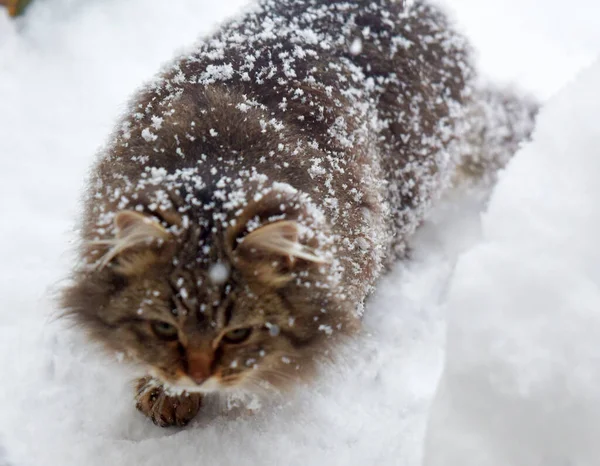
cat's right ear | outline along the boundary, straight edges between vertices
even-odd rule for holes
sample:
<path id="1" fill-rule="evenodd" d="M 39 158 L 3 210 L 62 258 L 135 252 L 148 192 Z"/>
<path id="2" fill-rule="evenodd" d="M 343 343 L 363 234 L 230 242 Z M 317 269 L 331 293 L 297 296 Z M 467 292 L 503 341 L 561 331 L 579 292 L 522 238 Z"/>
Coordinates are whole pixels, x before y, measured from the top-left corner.
<path id="1" fill-rule="evenodd" d="M 140 274 L 150 266 L 159 261 L 164 255 L 164 246 L 171 240 L 171 235 L 158 221 L 151 217 L 132 210 L 119 211 L 115 216 L 114 223 L 115 236 L 111 239 L 92 242 L 96 246 L 103 246 L 107 249 L 99 262 L 99 268 L 103 268 L 109 265 L 117 272 L 127 276 Z"/>

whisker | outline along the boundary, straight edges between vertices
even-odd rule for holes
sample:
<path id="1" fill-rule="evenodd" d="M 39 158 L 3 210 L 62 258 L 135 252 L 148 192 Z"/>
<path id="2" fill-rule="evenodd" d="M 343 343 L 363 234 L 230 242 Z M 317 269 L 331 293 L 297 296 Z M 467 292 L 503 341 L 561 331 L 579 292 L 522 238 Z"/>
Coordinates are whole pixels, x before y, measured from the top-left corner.
<path id="1" fill-rule="evenodd" d="M 267 369 L 262 371 L 263 374 L 268 375 L 274 376 L 282 380 L 289 381 L 295 381 L 296 379 L 297 378 L 292 375 L 288 374 L 284 372 L 272 369 Z"/>
<path id="2" fill-rule="evenodd" d="M 265 396 L 270 397 L 275 393 L 280 393 L 278 389 L 274 386 L 272 384 L 268 384 L 268 388 L 265 384 L 265 380 L 256 377 L 253 373 L 252 375 L 245 376 L 244 380 L 244 384 L 248 383 L 254 390 L 250 390 L 251 393 L 257 395 L 257 391 L 261 393 Z"/>

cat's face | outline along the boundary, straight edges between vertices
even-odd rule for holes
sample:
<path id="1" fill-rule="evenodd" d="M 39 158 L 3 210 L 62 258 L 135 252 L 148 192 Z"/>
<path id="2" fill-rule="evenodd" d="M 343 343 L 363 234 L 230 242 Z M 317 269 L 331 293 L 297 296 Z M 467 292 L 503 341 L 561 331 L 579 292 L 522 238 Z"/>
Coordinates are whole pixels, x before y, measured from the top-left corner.
<path id="1" fill-rule="evenodd" d="M 101 266 L 78 277 L 75 284 L 65 295 L 66 307 L 95 339 L 137 363 L 174 390 L 209 392 L 239 389 L 260 392 L 272 387 L 281 388 L 312 371 L 315 361 L 324 355 L 335 337 L 350 331 L 355 323 L 332 286 L 330 264 L 315 248 L 301 241 L 296 222 L 278 220 L 246 233 L 241 241 L 227 232 L 219 233 L 221 247 L 214 248 L 218 253 L 203 261 L 196 261 L 197 249 L 190 246 L 190 232 L 177 238 L 148 216 L 125 210 L 115 220 L 117 236 L 105 253 Z"/>
<path id="2" fill-rule="evenodd" d="M 110 339 L 115 338 L 126 354 L 136 361 L 148 366 L 152 374 L 174 388 L 190 391 L 214 391 L 240 387 L 251 389 L 265 380 L 277 386 L 295 377 L 294 372 L 307 370 L 310 363 L 305 352 L 307 345 L 315 344 L 319 336 L 314 333 L 313 310 L 297 309 L 274 289 L 256 284 L 248 286 L 242 273 L 223 262 L 217 262 L 206 270 L 198 269 L 194 270 L 158 268 L 141 276 L 131 278 L 124 288 L 111 302 L 112 314 L 119 317 Z"/>

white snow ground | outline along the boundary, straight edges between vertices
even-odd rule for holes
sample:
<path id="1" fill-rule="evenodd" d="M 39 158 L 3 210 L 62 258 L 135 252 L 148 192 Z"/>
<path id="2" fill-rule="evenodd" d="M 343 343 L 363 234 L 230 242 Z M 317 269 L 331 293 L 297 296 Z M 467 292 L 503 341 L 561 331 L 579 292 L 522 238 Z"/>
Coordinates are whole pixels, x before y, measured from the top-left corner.
<path id="1" fill-rule="evenodd" d="M 447 338 L 444 373 L 432 408 L 425 464 L 429 466 L 456 465 L 466 466 L 597 465 L 600 460 L 600 275 L 600 186 L 597 179 L 600 173 L 600 59 L 548 102 L 539 116 L 532 143 L 522 149 L 501 178 L 482 221 L 482 240 L 461 256 L 454 272 L 447 300 Z"/>
<path id="2" fill-rule="evenodd" d="M 69 241 L 82 181 L 95 151 L 103 142 L 128 95 L 178 49 L 240 7 L 244 1 L 169 0 L 36 0 L 27 16 L 13 23 L 0 11 L 0 297 L 0 466 L 49 466 L 202 464 L 307 465 L 508 465 L 581 466 L 599 463 L 600 377 L 600 250 L 599 161 L 600 133 L 600 62 L 585 72 L 548 103 L 541 116 L 534 143 L 523 149 L 506 171 L 482 220 L 465 206 L 441 212 L 418 234 L 415 259 L 385 278 L 368 310 L 365 323 L 370 333 L 345 360 L 314 386 L 300 391 L 288 404 L 266 407 L 255 416 L 206 414 L 185 430 L 159 430 L 135 412 L 123 367 L 99 357 L 79 337 L 52 320 L 53 294 L 69 266 Z M 600 8 L 595 0 L 552 1 L 528 0 L 446 0 L 480 49 L 483 69 L 500 80 L 515 80 L 542 97 L 550 96 L 593 59 L 600 46 Z"/>

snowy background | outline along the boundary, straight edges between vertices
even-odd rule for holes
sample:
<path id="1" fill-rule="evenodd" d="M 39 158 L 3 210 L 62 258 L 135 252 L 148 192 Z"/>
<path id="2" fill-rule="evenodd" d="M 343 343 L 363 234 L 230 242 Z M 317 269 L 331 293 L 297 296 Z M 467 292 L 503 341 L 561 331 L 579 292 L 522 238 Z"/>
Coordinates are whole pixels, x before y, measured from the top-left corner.
<path id="1" fill-rule="evenodd" d="M 415 239 L 416 257 L 385 278 L 369 306 L 365 322 L 369 335 L 313 387 L 300 390 L 291 402 L 265 408 L 256 415 L 205 413 L 186 430 L 159 430 L 134 410 L 128 376 L 116 363 L 98 357 L 95 351 L 53 319 L 55 294 L 69 267 L 72 232 L 85 172 L 131 92 L 177 50 L 240 9 L 246 0 L 36 0 L 26 16 L 13 22 L 0 10 L 0 340 L 0 466 L 164 465 L 168 464 L 338 465 L 597 466 L 600 456 L 600 211 L 600 61 L 600 5 L 597 0 L 445 0 L 458 23 L 476 43 L 483 71 L 499 81 L 516 83 L 546 101 L 532 144 L 524 147 L 501 178 L 487 211 L 480 216 L 466 200 L 438 211 Z"/>

